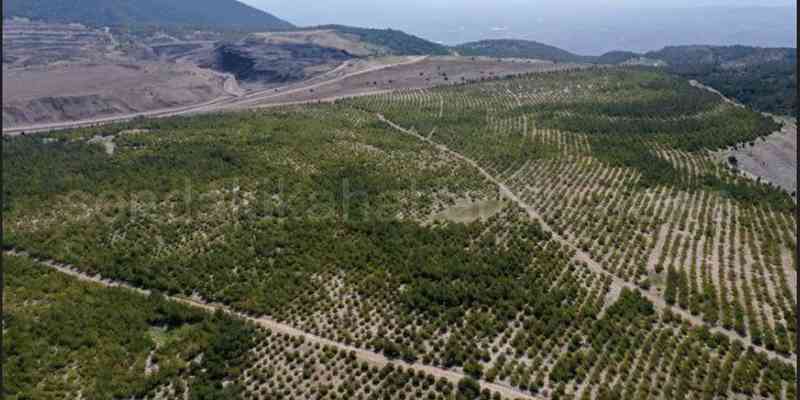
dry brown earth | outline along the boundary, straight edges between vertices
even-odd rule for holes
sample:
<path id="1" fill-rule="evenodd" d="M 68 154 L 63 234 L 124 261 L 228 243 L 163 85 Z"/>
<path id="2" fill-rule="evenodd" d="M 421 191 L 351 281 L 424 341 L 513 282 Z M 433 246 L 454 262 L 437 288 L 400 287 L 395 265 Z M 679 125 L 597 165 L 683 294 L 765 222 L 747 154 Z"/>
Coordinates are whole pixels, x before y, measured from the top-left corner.
<path id="1" fill-rule="evenodd" d="M 110 112 L 106 114 L 70 119 L 57 123 L 20 123 L 8 130 L 4 121 L 4 135 L 63 129 L 129 120 L 138 116 L 151 118 L 261 107 L 272 107 L 281 105 L 327 101 L 395 90 L 427 88 L 440 85 L 529 73 L 579 68 L 584 66 L 573 64 L 556 64 L 538 61 L 516 61 L 458 57 L 389 57 L 369 60 L 351 60 L 328 72 L 311 79 L 282 87 L 251 91 L 245 94 L 239 92 L 235 98 L 226 84 L 226 96 L 185 106 L 174 106 L 148 110 L 144 112 Z M 6 93 L 4 88 L 4 99 L 17 97 Z M 197 70 L 206 73 L 212 73 L 206 70 Z M 177 64 L 187 68 L 192 66 Z"/>
<path id="2" fill-rule="evenodd" d="M 388 54 L 388 51 L 378 46 L 371 45 L 361 41 L 356 37 L 343 34 L 330 30 L 321 29 L 317 30 L 286 32 L 272 32 L 255 34 L 255 36 L 264 40 L 265 42 L 273 44 L 311 44 L 323 47 L 333 48 L 343 50 L 355 56 L 370 56 L 378 54 Z"/>
<path id="3" fill-rule="evenodd" d="M 751 176 L 765 180 L 791 193 L 795 193 L 797 186 L 797 128 L 796 121 L 791 121 L 783 118 L 784 126 L 781 131 L 776 132 L 762 140 L 756 140 L 753 144 L 747 143 L 738 149 L 727 152 L 723 155 L 726 160 L 731 156 L 736 158 L 739 169 Z"/>
<path id="4" fill-rule="evenodd" d="M 575 64 L 558 64 L 542 61 L 516 61 L 458 57 L 429 57 L 418 62 L 398 64 L 390 67 L 352 75 L 304 90 L 294 90 L 288 93 L 260 100 L 236 104 L 237 108 L 256 106 L 264 106 L 287 103 L 312 102 L 318 100 L 327 100 L 396 90 L 429 88 L 435 86 L 462 83 L 484 79 L 490 79 L 512 75 L 577 68 L 582 66 Z"/>
<path id="5" fill-rule="evenodd" d="M 49 66 L 41 66 L 3 71 L 3 128 L 99 117 L 195 104 L 232 94 L 225 92 L 235 90 L 235 85 L 226 84 L 227 79 L 224 75 L 186 64 L 151 63 L 121 64 L 69 64 Z"/>
<path id="6" fill-rule="evenodd" d="M 723 162 L 728 162 L 731 156 L 735 157 L 738 169 L 746 176 L 755 179 L 762 179 L 796 196 L 797 184 L 797 118 L 778 116 L 764 113 L 782 125 L 782 129 L 763 139 L 748 143 L 741 143 L 737 148 L 718 154 Z M 725 96 L 715 89 L 693 80 L 689 84 L 718 95 L 729 104 L 744 108 L 745 106 Z"/>

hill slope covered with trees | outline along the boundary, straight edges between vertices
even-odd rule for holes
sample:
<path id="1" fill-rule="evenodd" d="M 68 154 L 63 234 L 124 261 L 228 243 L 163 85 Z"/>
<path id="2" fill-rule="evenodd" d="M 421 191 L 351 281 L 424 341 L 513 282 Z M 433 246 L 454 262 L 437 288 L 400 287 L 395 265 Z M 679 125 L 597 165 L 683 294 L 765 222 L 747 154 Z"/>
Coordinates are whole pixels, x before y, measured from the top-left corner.
<path id="1" fill-rule="evenodd" d="M 76 22 L 94 26 L 152 26 L 175 27 L 199 27 L 238 30 L 272 30 L 293 28 L 293 25 L 268 13 L 246 5 L 236 0 L 57 0 L 4 0 L 3 5 L 3 13 L 5 17 L 22 17 L 50 22 L 72 23 Z"/>
<path id="2" fill-rule="evenodd" d="M 506 58 L 528 58 L 550 60 L 560 62 L 579 62 L 588 61 L 587 57 L 577 55 L 556 47 L 533 41 L 523 40 L 501 39 L 503 40 L 487 40 L 467 43 L 456 46 L 454 49 L 464 56 L 480 56 Z"/>
<path id="3" fill-rule="evenodd" d="M 632 59 L 641 58 L 666 62 L 667 72 L 689 79 L 696 79 L 757 110 L 779 114 L 790 114 L 798 110 L 795 89 L 797 84 L 796 67 L 797 63 L 796 48 L 764 48 L 744 46 L 708 46 L 704 45 L 672 46 L 642 54 L 626 51 L 614 51 L 598 56 L 583 56 L 552 46 L 533 41 L 504 39 L 470 42 L 452 48 L 464 56 L 482 56 L 504 58 L 521 58 L 540 59 L 561 62 L 583 62 L 599 64 L 622 64 Z"/>
<path id="4" fill-rule="evenodd" d="M 453 399 L 453 391 L 418 372 L 435 368 L 470 378 L 458 385 L 458 399 L 509 399 L 483 391 L 489 383 L 514 391 L 514 399 L 633 399 L 796 398 L 797 319 L 795 203 L 788 193 L 739 175 L 713 152 L 760 140 L 780 128 L 771 118 L 732 105 L 676 76 L 641 68 L 583 68 L 574 70 L 378 94 L 323 104 L 143 121 L 7 139 L 3 147 L 3 247 L 72 265 L 76 270 L 174 296 L 199 298 L 303 332 L 317 343 L 287 347 L 292 339 L 247 341 L 256 360 L 193 380 L 209 363 L 182 374 L 194 399 L 231 398 L 199 395 L 219 382 L 239 382 L 244 399 Z M 61 338 L 39 335 L 63 324 L 71 334 L 82 320 L 106 322 L 105 308 L 80 306 L 78 294 L 64 298 L 75 310 L 46 306 L 67 290 L 56 285 L 28 294 L 46 280 L 18 266 L 12 273 L 12 345 L 47 350 Z M 22 394 L 35 390 L 37 380 L 64 366 L 26 356 L 32 352 L 15 351 L 13 359 L 31 367 L 9 374 Z M 414 364 L 417 378 L 387 372 L 318 346 L 321 338 L 369 362 L 379 355 Z M 164 330 L 156 307 L 130 302 L 131 335 L 144 336 L 156 320 L 156 339 Z M 165 330 L 181 339 L 182 332 L 215 335 L 218 325 L 210 320 Z M 142 372 L 154 345 L 144 343 L 118 359 L 139 359 Z M 195 352 L 163 355 L 156 349 L 159 362 L 194 360 Z M 100 134 L 116 145 L 112 155 L 92 140 Z M 91 361 L 84 348 L 69 349 L 76 359 Z M 134 339 L 97 348 L 124 348 Z M 87 373 L 84 382 L 109 380 Z M 129 398 L 139 390 L 115 396 L 86 398 Z"/>
<path id="5" fill-rule="evenodd" d="M 782 114 L 792 114 L 798 111 L 796 94 L 797 78 L 796 70 L 797 62 L 796 49 L 786 48 L 762 48 L 743 46 L 678 46 L 665 48 L 659 51 L 647 53 L 645 57 L 663 60 L 668 63 L 667 69 L 671 72 L 690 79 L 695 79 L 720 91 L 724 94 L 760 111 Z"/>
<path id="6" fill-rule="evenodd" d="M 385 48 L 394 54 L 411 55 L 447 55 L 450 53 L 447 47 L 398 30 L 390 29 L 377 29 L 363 28 L 339 25 L 327 25 L 311 28 L 314 29 L 330 29 L 342 34 L 356 36 L 360 40 L 367 43 Z"/>

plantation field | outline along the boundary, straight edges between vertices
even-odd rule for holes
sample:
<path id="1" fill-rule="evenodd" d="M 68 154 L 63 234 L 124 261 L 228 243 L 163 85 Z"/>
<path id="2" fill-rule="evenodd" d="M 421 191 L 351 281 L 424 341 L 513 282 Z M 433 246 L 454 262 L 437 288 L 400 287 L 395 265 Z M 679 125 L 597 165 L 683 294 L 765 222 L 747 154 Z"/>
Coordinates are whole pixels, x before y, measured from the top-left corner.
<path id="1" fill-rule="evenodd" d="M 718 155 L 720 151 L 767 136 L 781 128 L 772 119 L 731 104 L 680 79 L 645 69 L 596 68 L 532 73 L 521 77 L 392 92 L 317 105 L 147 121 L 5 140 L 3 148 L 4 248 L 72 265 L 78 271 L 205 304 L 218 304 L 251 318 L 265 318 L 318 339 L 311 344 L 241 321 L 242 335 L 251 341 L 241 365 L 215 377 L 246 399 L 510 398 L 569 399 L 796 398 L 796 277 L 794 200 L 785 192 L 738 175 Z M 130 396 L 175 395 L 178 385 L 195 397 L 192 374 L 177 373 L 151 384 L 145 373 Z M 134 350 L 140 359 L 162 340 L 159 335 Z M 30 383 L 40 371 L 28 369 L 18 373 Z M 39 300 L 17 300 L 21 304 L 40 304 Z M 139 307 L 144 322 L 149 308 Z"/>
<path id="2" fill-rule="evenodd" d="M 447 380 L 394 365 L 359 360 L 354 353 L 308 341 L 302 337 L 271 330 L 223 313 L 210 314 L 166 299 L 160 294 L 145 294 L 83 281 L 48 269 L 25 256 L 3 255 L 7 286 L 6 323 L 9 330 L 2 343 L 7 352 L 4 368 L 9 383 L 5 393 L 12 399 L 34 398 L 39 399 L 86 398 L 99 399 L 126 398 L 152 399 L 321 398 L 335 394 L 342 396 L 369 395 L 393 399 L 405 390 L 420 398 L 441 399 L 470 392 Z"/>

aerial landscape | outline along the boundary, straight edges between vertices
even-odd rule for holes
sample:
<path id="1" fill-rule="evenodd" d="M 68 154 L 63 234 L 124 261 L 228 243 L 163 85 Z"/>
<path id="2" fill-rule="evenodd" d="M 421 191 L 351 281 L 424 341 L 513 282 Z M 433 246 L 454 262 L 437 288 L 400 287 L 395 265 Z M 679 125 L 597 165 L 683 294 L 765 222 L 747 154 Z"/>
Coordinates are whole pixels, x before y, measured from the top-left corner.
<path id="1" fill-rule="evenodd" d="M 639 23 L 626 28 L 642 37 L 597 44 L 582 24 L 563 43 L 587 37 L 585 46 L 560 48 L 499 27 L 461 42 L 436 41 L 393 27 L 436 20 L 442 29 L 453 21 L 434 19 L 428 6 L 418 5 L 419 20 L 375 27 L 346 10 L 366 6 L 359 0 L 343 0 L 340 7 L 263 0 L 3 0 L 2 283 L 2 397 L 10 399 L 372 400 L 797 399 L 797 335 L 797 51 L 794 39 L 774 40 L 792 29 L 778 24 L 758 35 L 725 24 L 772 13 L 777 6 L 724 0 L 710 2 L 723 17 L 708 20 L 737 41 L 683 42 L 692 26 L 667 41 L 655 23 L 652 33 Z M 568 5 L 546 0 L 541 15 L 552 16 L 559 7 L 592 7 L 584 0 Z M 441 9 L 452 17 L 479 3 L 461 0 Z M 655 13 L 634 7 L 621 9 L 621 15 Z M 506 5 L 485 10 L 487 23 Z M 386 10 L 414 4 L 386 0 Z"/>

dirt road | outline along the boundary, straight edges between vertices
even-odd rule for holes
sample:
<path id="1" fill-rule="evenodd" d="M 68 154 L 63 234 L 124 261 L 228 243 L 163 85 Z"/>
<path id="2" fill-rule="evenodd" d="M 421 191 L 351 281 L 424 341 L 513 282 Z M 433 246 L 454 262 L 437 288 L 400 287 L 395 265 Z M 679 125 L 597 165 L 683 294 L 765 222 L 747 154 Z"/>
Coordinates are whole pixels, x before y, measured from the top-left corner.
<path id="1" fill-rule="evenodd" d="M 98 118 L 67 122 L 62 122 L 24 126 L 3 129 L 3 135 L 14 136 L 24 133 L 35 133 L 94 126 L 129 121 L 139 118 L 162 118 L 199 113 L 207 113 L 219 111 L 245 108 L 272 98 L 309 90 L 336 83 L 355 76 L 371 73 L 389 68 L 413 64 L 425 60 L 428 56 L 418 56 L 399 62 L 380 65 L 356 71 L 340 76 L 320 81 L 321 76 L 313 78 L 305 82 L 293 84 L 278 88 L 265 89 L 243 94 L 233 82 L 226 81 L 224 86 L 228 95 L 223 96 L 203 103 L 186 106 Z M 346 67 L 346 62 L 335 69 L 323 75 L 324 77 L 338 73 Z M 284 104 L 298 104 L 298 102 L 287 102 Z"/>
<path id="2" fill-rule="evenodd" d="M 310 91 L 320 87 L 337 83 L 352 77 L 379 71 L 390 68 L 414 64 L 422 61 L 428 58 L 427 56 L 418 56 L 403 62 L 381 65 L 350 73 L 331 79 L 309 85 L 304 85 L 300 87 L 283 91 L 270 90 L 271 93 L 246 96 L 229 105 L 226 105 L 222 108 L 245 108 L 268 99 L 285 96 L 295 93 Z M 338 68 L 344 67 L 344 64 Z"/>
<path id="3" fill-rule="evenodd" d="M 323 102 L 404 89 L 419 89 L 496 77 L 582 68 L 588 66 L 576 64 L 556 64 L 544 62 L 517 63 L 502 61 L 477 61 L 465 59 L 420 56 L 387 59 L 373 60 L 349 61 L 323 74 L 302 82 L 294 83 L 282 87 L 260 89 L 243 94 L 228 80 L 224 86 L 226 95 L 204 103 L 181 107 L 83 120 L 26 126 L 17 126 L 3 130 L 3 135 L 17 135 L 23 133 L 33 133 L 90 126 L 129 121 L 138 118 L 159 118 L 194 114 Z"/>
<path id="4" fill-rule="evenodd" d="M 220 311 L 246 320 L 277 333 L 298 337 L 303 337 L 306 341 L 324 346 L 331 346 L 347 352 L 354 352 L 357 358 L 379 368 L 391 364 L 415 371 L 432 375 L 438 379 L 443 378 L 455 384 L 467 376 L 462 373 L 419 363 L 409 363 L 399 360 L 391 360 L 381 354 L 337 342 L 300 330 L 267 317 L 254 317 L 241 313 L 221 304 L 210 303 L 202 299 L 171 296 L 167 296 L 167 299 L 183 304 L 210 312 Z M 115 281 L 98 275 L 93 276 L 83 273 L 73 266 L 60 263 L 54 260 L 38 259 L 23 251 L 7 250 L 4 255 L 30 258 L 41 265 L 58 271 L 82 281 L 95 283 L 106 287 L 127 289 L 146 296 L 152 293 L 148 290 L 136 287 L 124 282 Z M 509 399 L 518 399 L 541 400 L 540 398 L 507 386 L 483 381 L 479 381 L 481 388 L 496 392 Z"/>
<path id="5" fill-rule="evenodd" d="M 498 187 L 502 195 L 515 203 L 527 212 L 531 218 L 540 222 L 544 230 L 551 233 L 552 237 L 565 246 L 575 251 L 575 259 L 584 264 L 593 272 L 611 278 L 612 282 L 612 290 L 619 291 L 623 288 L 637 291 L 654 304 L 657 308 L 670 310 L 695 326 L 707 326 L 712 333 L 719 333 L 733 340 L 738 340 L 766 354 L 771 358 L 775 358 L 794 365 L 796 361 L 796 356 L 788 357 L 754 344 L 749 337 L 743 337 L 732 331 L 719 327 L 709 326 L 701 318 L 681 309 L 672 307 L 660 296 L 652 292 L 643 290 L 637 286 L 618 277 L 608 272 L 597 262 L 586 253 L 565 238 L 561 236 L 547 224 L 538 212 L 519 197 L 506 185 L 479 165 L 473 160 L 445 146 L 406 128 L 402 127 L 378 114 L 379 119 L 396 130 L 412 136 L 433 146 L 439 150 L 447 153 L 469 164 L 488 180 Z"/>

